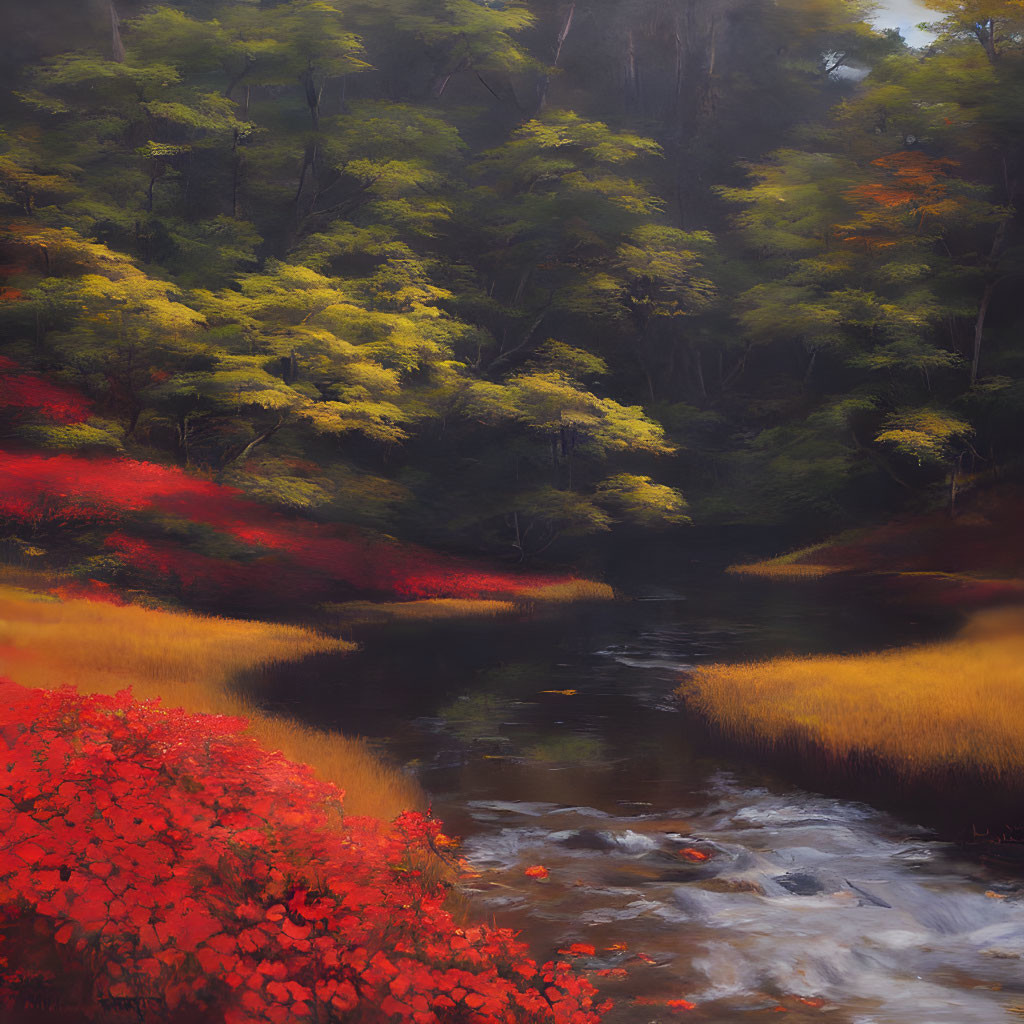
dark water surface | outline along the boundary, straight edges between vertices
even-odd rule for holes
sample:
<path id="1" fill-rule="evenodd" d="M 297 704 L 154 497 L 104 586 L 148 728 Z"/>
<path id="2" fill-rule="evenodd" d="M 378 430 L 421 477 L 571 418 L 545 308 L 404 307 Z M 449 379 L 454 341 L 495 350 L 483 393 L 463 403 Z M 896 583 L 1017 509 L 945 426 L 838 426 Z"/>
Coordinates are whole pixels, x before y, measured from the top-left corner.
<path id="1" fill-rule="evenodd" d="M 540 960 L 573 941 L 592 944 L 598 955 L 577 962 L 584 969 L 625 968 L 626 979 L 593 979 L 617 1002 L 609 1024 L 678 1020 L 721 1022 L 773 1018 L 877 1024 L 992 1024 L 1024 1018 L 1024 899 L 1018 873 L 940 838 L 914 821 L 835 794 L 827 783 L 789 777 L 716 741 L 672 696 L 683 672 L 697 664 L 786 653 L 851 652 L 925 640 L 951 630 L 950 618 L 911 614 L 884 601 L 878 586 L 836 581 L 791 585 L 724 576 L 711 561 L 668 569 L 636 564 L 617 573 L 627 600 L 485 621 L 366 627 L 356 635 L 363 649 L 355 655 L 318 657 L 249 682 L 265 703 L 296 718 L 370 737 L 417 774 L 449 832 L 464 837 L 464 853 L 481 877 L 467 883 L 473 914 L 521 930 Z M 637 999 L 687 999 L 699 1006 L 684 1015 Z M 531 881 L 523 870 L 538 863 L 550 869 L 548 881 Z"/>

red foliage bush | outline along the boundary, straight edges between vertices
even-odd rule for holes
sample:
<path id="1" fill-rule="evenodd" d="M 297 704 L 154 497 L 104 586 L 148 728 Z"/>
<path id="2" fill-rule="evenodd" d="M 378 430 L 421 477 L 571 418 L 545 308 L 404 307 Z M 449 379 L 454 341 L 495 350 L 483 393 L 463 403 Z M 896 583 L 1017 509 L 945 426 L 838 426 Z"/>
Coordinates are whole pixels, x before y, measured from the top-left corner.
<path id="1" fill-rule="evenodd" d="M 54 422 L 65 424 L 85 422 L 91 414 L 91 404 L 85 397 L 36 375 L 23 371 L 10 359 L 0 356 L 0 414 L 20 416 L 26 413 L 34 413 Z"/>
<path id="2" fill-rule="evenodd" d="M 181 598 L 196 606 L 227 601 L 237 606 L 260 608 L 270 596 L 275 606 L 285 601 L 322 599 L 329 593 L 330 580 L 313 569 L 300 568 L 279 557 L 267 556 L 244 562 L 203 555 L 171 542 L 153 542 L 117 531 L 106 537 L 103 545 L 139 575 L 138 585 L 171 589 Z"/>
<path id="3" fill-rule="evenodd" d="M 98 603 L 122 606 L 128 603 L 121 594 L 108 583 L 91 579 L 85 582 L 66 584 L 49 588 L 49 593 L 64 600 L 85 600 Z"/>
<path id="4" fill-rule="evenodd" d="M 49 456 L 27 453 L 0 452 L 0 476 L 6 484 L 0 496 L 0 516 L 31 525 L 80 525 L 117 522 L 132 513 L 155 511 L 211 526 L 257 549 L 268 549 L 287 557 L 294 565 L 360 591 L 408 598 L 508 596 L 529 588 L 568 580 L 563 576 L 481 571 L 469 562 L 341 527 L 335 528 L 289 518 L 247 498 L 240 491 L 163 466 L 120 458 L 84 458 L 65 454 Z M 155 568 L 192 585 L 205 574 L 216 591 L 218 578 L 225 582 L 224 592 L 268 585 L 267 575 L 245 573 L 245 565 L 135 540 L 128 544 L 120 533 L 115 543 L 129 562 L 140 568 Z M 280 581 L 276 576 L 272 578 L 275 592 Z"/>
<path id="5" fill-rule="evenodd" d="M 50 693 L 0 682 L 0 1001 L 9 1013 L 44 1004 L 75 1020 L 102 1021 L 120 1009 L 156 1020 L 182 1022 L 414 1022 L 596 1024 L 609 1004 L 594 1007 L 595 988 L 561 962 L 538 967 L 509 930 L 482 927 L 458 928 L 443 906 L 443 888 L 426 882 L 418 868 L 440 836 L 441 823 L 410 811 L 388 828 L 370 819 L 342 817 L 340 792 L 241 735 L 242 721 L 170 710 L 129 697 L 85 697 L 70 689 Z"/>
<path id="6" fill-rule="evenodd" d="M 49 522 L 60 524 L 73 523 L 110 522 L 130 512 L 158 509 L 172 513 L 190 508 L 201 513 L 208 502 L 219 503 L 237 492 L 156 464 L 113 458 L 88 459 L 66 454 L 47 456 L 22 452 L 0 452 L 0 475 L 6 483 L 0 498 L 0 515 L 34 524 Z"/>

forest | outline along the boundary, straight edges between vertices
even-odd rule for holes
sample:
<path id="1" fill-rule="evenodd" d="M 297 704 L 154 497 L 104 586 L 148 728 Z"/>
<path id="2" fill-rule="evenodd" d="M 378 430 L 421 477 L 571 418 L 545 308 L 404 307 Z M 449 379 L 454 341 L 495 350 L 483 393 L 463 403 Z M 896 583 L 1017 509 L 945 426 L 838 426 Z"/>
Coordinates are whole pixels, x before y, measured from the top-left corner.
<path id="1" fill-rule="evenodd" d="M 1024 396 L 1019 335 L 1022 44 L 1020 3 L 933 2 L 936 36 L 924 51 L 868 24 L 869 6 L 843 0 L 610 0 L 583 4 L 413 0 L 76 4 L 47 1 L 15 8 L 4 45 L 0 193 L 5 207 L 3 335 L 4 363 L 75 393 L 81 406 L 48 422 L 4 386 L 7 442 L 30 450 L 129 456 L 193 470 L 271 504 L 316 519 L 358 524 L 426 543 L 518 561 L 571 556 L 584 537 L 682 524 L 801 524 L 821 532 L 928 505 L 966 478 L 1010 472 L 1019 456 Z"/>
<path id="2" fill-rule="evenodd" d="M 1024 217 L 1024 0 L 916 0 L 924 22 L 901 35 L 892 4 L 838 0 L 10 0 L 0 41 L 0 1014 L 10 1024 L 658 1024 L 680 1019 L 727 1024 L 785 1013 L 794 1023 L 995 1024 L 1024 1014 L 1024 746 Z"/>

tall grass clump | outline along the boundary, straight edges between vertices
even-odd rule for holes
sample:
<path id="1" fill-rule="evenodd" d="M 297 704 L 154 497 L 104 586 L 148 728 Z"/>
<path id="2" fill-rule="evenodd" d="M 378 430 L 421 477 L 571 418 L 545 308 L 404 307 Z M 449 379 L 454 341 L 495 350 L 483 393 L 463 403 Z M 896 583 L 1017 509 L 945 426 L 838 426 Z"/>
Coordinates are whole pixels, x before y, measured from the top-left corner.
<path id="1" fill-rule="evenodd" d="M 840 766 L 873 758 L 907 780 L 963 774 L 1018 784 L 1024 771 L 1024 607 L 998 609 L 976 614 L 956 637 L 942 642 L 853 656 L 783 657 L 752 663 L 701 667 L 688 676 L 678 692 L 694 708 L 730 738 L 761 747 L 819 753 Z"/>
<path id="2" fill-rule="evenodd" d="M 728 567 L 726 571 L 733 574 L 745 575 L 776 579 L 811 579 L 824 577 L 844 571 L 843 566 L 798 563 L 781 558 L 755 563 L 734 565 Z"/>
<path id="3" fill-rule="evenodd" d="M 341 624 L 358 624 L 392 622 L 427 622 L 466 618 L 494 618 L 518 613 L 538 604 L 558 604 L 576 602 L 613 600 L 615 594 L 609 585 L 592 580 L 574 578 L 559 582 L 547 582 L 532 586 L 525 586 L 505 599 L 463 598 L 429 598 L 406 601 L 353 601 L 324 604 L 321 609 Z"/>
<path id="4" fill-rule="evenodd" d="M 801 579 L 818 578 L 850 570 L 854 566 L 842 564 L 842 559 L 836 560 L 833 549 L 839 544 L 853 540 L 864 531 L 848 531 L 827 541 L 803 547 L 775 557 L 752 563 L 730 565 L 725 571 L 729 573 L 779 579 Z M 821 559 L 814 556 L 826 556 Z"/>
<path id="5" fill-rule="evenodd" d="M 244 696 L 231 691 L 230 683 L 240 672 L 298 660 L 310 654 L 353 650 L 351 643 L 300 627 L 74 599 L 64 600 L 9 586 L 0 586 L 0 674 L 28 687 L 55 689 L 68 684 L 87 694 L 112 695 L 129 687 L 137 699 L 161 698 L 166 705 L 192 712 L 246 717 L 250 734 L 268 749 L 281 751 L 288 759 L 310 765 L 323 780 L 334 783 L 346 791 L 347 810 L 389 820 L 406 809 L 423 806 L 423 796 L 416 784 L 399 770 L 381 761 L 365 742 L 269 715 Z"/>
<path id="6" fill-rule="evenodd" d="M 388 622 L 430 622 L 466 618 L 492 618 L 515 613 L 519 608 L 514 602 L 480 599 L 436 598 L 404 602 L 383 602 L 357 601 L 324 604 L 321 609 L 333 619 L 342 624 L 376 624 Z"/>
<path id="7" fill-rule="evenodd" d="M 598 581 L 578 578 L 525 586 L 516 591 L 515 597 L 538 602 L 567 603 L 577 601 L 601 601 L 614 599 L 614 591 L 609 585 Z"/>

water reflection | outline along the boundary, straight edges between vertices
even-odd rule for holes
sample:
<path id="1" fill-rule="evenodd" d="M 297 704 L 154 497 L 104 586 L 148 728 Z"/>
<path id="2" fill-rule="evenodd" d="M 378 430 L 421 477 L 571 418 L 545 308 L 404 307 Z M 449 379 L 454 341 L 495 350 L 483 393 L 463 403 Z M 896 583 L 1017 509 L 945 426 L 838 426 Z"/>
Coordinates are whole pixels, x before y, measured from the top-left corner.
<path id="1" fill-rule="evenodd" d="M 944 620 L 892 611 L 873 586 L 762 587 L 720 576 L 634 591 L 632 601 L 497 621 L 372 628 L 357 636 L 365 649 L 355 657 L 321 658 L 248 683 L 265 701 L 297 717 L 378 738 L 391 755 L 416 770 L 450 832 L 460 835 L 481 877 L 472 883 L 476 914 L 522 929 L 542 958 L 574 940 L 594 944 L 598 954 L 582 963 L 619 1002 L 610 1021 L 633 1024 L 672 1019 L 673 1011 L 634 999 L 689 999 L 699 1004 L 691 1019 L 722 1022 L 786 1010 L 789 1020 L 828 1020 L 873 1024 L 983 1024 L 1014 1018 L 1011 1006 L 1023 1002 L 1024 904 L 1014 877 L 961 854 L 916 827 L 852 801 L 806 792 L 755 758 L 725 749 L 682 711 L 671 694 L 682 671 L 702 661 L 759 657 L 785 652 L 855 651 L 922 640 L 951 628 Z M 545 864 L 552 874 L 543 884 L 522 874 L 530 864 Z"/>

